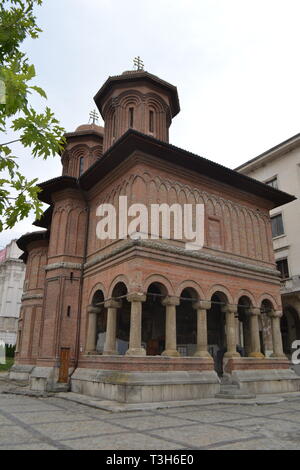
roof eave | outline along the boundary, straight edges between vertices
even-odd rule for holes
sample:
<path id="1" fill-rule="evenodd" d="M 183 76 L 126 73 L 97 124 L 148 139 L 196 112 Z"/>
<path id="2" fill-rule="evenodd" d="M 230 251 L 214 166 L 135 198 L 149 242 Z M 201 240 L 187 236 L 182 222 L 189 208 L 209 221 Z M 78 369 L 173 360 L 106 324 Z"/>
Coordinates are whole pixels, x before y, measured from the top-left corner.
<path id="1" fill-rule="evenodd" d="M 86 191 L 99 181 L 99 176 L 104 177 L 107 173 L 115 168 L 135 151 L 140 150 L 146 153 L 150 153 L 155 156 L 169 162 L 200 173 L 226 184 L 232 186 L 246 192 L 260 196 L 265 199 L 271 201 L 275 207 L 288 203 L 296 199 L 295 197 L 283 192 L 270 187 L 254 179 L 199 156 L 182 149 L 176 147 L 134 130 L 130 129 L 119 139 L 115 143 L 105 154 L 80 177 L 79 182 L 80 186 Z"/>
<path id="2" fill-rule="evenodd" d="M 296 135 L 277 145 L 257 156 L 249 160 L 236 168 L 235 167 L 235 171 L 240 172 L 245 172 L 253 170 L 259 167 L 268 161 L 279 157 L 299 146 L 300 146 L 300 134 L 296 134 Z"/>

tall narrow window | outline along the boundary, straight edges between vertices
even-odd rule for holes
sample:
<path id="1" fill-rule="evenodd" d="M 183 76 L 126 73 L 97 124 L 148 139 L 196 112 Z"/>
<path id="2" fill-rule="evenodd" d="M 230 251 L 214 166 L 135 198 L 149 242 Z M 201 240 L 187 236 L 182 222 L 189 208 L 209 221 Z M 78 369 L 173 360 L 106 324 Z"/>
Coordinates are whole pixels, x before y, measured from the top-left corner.
<path id="1" fill-rule="evenodd" d="M 286 279 L 289 278 L 289 269 L 288 262 L 287 258 L 284 259 L 276 261 L 277 268 L 280 272 L 281 273 L 281 277 L 282 279 Z"/>
<path id="2" fill-rule="evenodd" d="M 83 174 L 84 170 L 84 157 L 81 157 L 79 163 L 79 176 L 81 176 Z"/>
<path id="3" fill-rule="evenodd" d="M 153 133 L 154 131 L 154 112 L 150 110 L 149 115 L 149 132 Z"/>
<path id="4" fill-rule="evenodd" d="M 132 128 L 134 123 L 134 109 L 135 108 L 131 107 L 129 109 L 129 127 Z"/>
<path id="5" fill-rule="evenodd" d="M 113 133 L 112 135 L 114 139 L 116 136 L 116 118 L 114 113 L 113 120 Z"/>
<path id="6" fill-rule="evenodd" d="M 273 238 L 284 234 L 284 228 L 283 223 L 282 214 L 279 214 L 271 218 L 272 226 L 272 234 Z"/>

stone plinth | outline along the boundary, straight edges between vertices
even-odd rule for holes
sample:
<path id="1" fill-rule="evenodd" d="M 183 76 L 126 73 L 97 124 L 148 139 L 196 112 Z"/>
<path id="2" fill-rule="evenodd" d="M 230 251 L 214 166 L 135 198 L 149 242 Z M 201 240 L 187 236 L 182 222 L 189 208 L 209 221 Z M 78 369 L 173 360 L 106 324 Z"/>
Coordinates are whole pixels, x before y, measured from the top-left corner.
<path id="1" fill-rule="evenodd" d="M 258 359 L 256 358 L 232 358 L 225 362 L 224 371 L 232 383 L 238 385 L 240 390 L 248 393 L 261 394 L 275 393 L 300 392 L 300 377 L 291 369 L 289 361 L 283 358 Z"/>
<path id="2" fill-rule="evenodd" d="M 73 375 L 71 381 L 71 391 L 77 393 L 105 399 L 114 400 L 125 403 L 142 403 L 187 400 L 191 400 L 212 397 L 220 391 L 220 382 L 218 377 L 214 370 L 200 372 L 194 371 L 143 372 L 133 372 L 113 370 L 82 369 L 78 368 Z"/>

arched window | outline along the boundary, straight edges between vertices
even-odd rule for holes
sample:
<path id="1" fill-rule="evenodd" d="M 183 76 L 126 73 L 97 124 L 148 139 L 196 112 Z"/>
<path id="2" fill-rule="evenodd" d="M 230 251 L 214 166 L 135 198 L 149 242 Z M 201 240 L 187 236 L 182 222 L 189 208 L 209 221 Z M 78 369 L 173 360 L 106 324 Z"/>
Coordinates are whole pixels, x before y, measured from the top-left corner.
<path id="1" fill-rule="evenodd" d="M 114 140 L 116 136 L 116 117 L 114 113 L 113 117 L 113 121 L 112 136 Z"/>
<path id="2" fill-rule="evenodd" d="M 134 109 L 135 108 L 131 107 L 129 109 L 129 127 L 132 128 L 133 128 L 134 124 Z"/>
<path id="3" fill-rule="evenodd" d="M 149 132 L 154 133 L 154 113 L 151 109 L 149 112 Z"/>
<path id="4" fill-rule="evenodd" d="M 81 176 L 83 174 L 84 170 L 84 157 L 80 157 L 79 164 L 79 176 Z"/>

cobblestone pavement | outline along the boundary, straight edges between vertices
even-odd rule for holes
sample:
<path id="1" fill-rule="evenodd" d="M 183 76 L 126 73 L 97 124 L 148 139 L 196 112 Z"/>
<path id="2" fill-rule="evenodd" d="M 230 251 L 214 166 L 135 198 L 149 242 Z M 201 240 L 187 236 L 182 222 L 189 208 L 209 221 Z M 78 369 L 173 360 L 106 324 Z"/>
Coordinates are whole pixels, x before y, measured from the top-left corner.
<path id="1" fill-rule="evenodd" d="M 204 449 L 300 449 L 300 398 L 291 397 L 277 405 L 229 405 L 198 406 L 134 412 L 111 413 L 64 400 L 58 397 L 38 398 L 14 395 L 0 394 L 0 450 L 25 449 L 51 449 L 80 450 L 88 449 L 123 450 L 170 450 L 187 449 L 191 450 Z"/>

